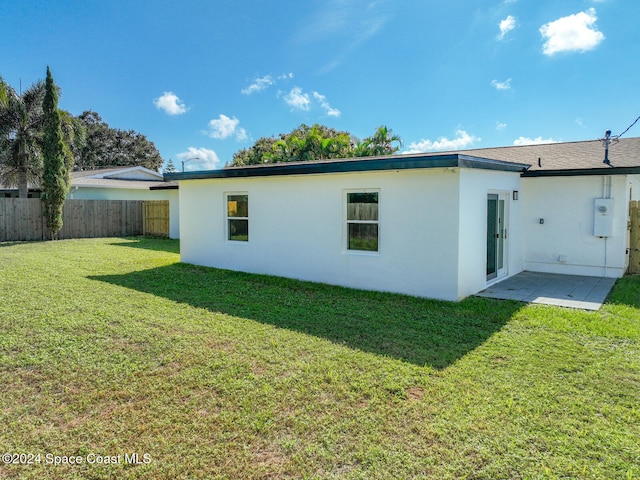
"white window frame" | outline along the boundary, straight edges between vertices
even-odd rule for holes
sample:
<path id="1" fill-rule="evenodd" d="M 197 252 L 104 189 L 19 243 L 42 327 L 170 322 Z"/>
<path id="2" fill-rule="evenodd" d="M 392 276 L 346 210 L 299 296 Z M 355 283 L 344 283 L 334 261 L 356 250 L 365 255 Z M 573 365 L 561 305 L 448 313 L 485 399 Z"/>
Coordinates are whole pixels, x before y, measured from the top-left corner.
<path id="1" fill-rule="evenodd" d="M 343 244 L 344 252 L 350 254 L 360 255 L 379 256 L 381 249 L 381 215 L 380 204 L 381 194 L 379 188 L 355 188 L 351 189 L 343 190 L 343 201 L 344 205 L 343 210 Z M 349 220 L 348 216 L 349 200 L 349 195 L 354 193 L 377 193 L 378 197 L 378 220 Z M 377 250 L 369 250 L 349 249 L 349 224 L 373 224 L 377 225 Z"/>
<path id="2" fill-rule="evenodd" d="M 247 204 L 249 201 L 249 196 L 248 192 L 244 191 L 239 192 L 225 192 L 223 196 L 224 200 L 223 204 L 224 210 L 225 226 L 224 230 L 225 234 L 225 241 L 234 243 L 243 244 L 247 244 L 249 241 L 249 207 L 247 206 L 247 217 L 233 217 L 228 215 L 228 207 L 229 197 L 236 196 L 247 196 Z M 230 225 L 230 220 L 247 220 L 247 240 L 234 239 L 230 238 L 231 236 Z"/>

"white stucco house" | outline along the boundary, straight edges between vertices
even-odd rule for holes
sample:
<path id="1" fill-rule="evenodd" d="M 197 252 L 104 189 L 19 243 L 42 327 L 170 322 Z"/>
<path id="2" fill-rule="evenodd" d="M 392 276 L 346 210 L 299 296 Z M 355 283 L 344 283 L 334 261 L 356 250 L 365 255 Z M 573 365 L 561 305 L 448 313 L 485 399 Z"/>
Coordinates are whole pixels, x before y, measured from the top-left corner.
<path id="1" fill-rule="evenodd" d="M 169 200 L 169 238 L 179 238 L 180 234 L 178 185 L 174 182 L 166 182 L 162 174 L 141 166 L 134 166 L 130 167 L 118 167 L 95 170 L 77 171 L 72 172 L 72 181 L 68 199 L 120 200 Z"/>
<path id="2" fill-rule="evenodd" d="M 640 200 L 640 138 L 627 138 L 609 148 L 610 166 L 603 163 L 604 149 L 600 141 L 592 141 L 508 147 L 449 152 L 240 167 L 206 171 L 165 174 L 165 180 L 179 182 L 181 249 L 181 261 L 193 264 L 300 279 L 350 287 L 457 301 L 480 291 L 495 282 L 526 270 L 611 277 L 620 277 L 627 271 L 629 242 L 627 227 L 630 200 Z"/>

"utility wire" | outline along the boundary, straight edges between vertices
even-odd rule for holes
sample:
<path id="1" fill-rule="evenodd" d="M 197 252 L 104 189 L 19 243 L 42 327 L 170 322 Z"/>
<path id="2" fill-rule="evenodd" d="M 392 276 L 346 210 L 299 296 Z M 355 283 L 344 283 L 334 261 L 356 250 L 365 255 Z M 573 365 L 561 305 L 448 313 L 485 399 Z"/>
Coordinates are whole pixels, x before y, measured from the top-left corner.
<path id="1" fill-rule="evenodd" d="M 639 119 L 640 121 L 640 115 L 639 117 L 635 119 L 635 121 L 620 134 L 615 137 L 618 138 L 625 134 L 628 130 L 638 122 Z"/>

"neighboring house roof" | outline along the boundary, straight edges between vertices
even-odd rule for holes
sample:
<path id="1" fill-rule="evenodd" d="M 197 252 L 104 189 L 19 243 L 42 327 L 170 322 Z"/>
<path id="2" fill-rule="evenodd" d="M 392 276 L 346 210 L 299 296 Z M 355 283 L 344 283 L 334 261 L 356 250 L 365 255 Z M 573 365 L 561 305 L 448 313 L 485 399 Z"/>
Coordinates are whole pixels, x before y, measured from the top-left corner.
<path id="1" fill-rule="evenodd" d="M 113 188 L 136 189 L 149 189 L 157 184 L 165 184 L 161 181 L 125 180 L 102 178 L 83 177 L 78 179 L 72 178 L 72 187 L 97 188 Z"/>
<path id="2" fill-rule="evenodd" d="M 76 171 L 72 172 L 72 187 L 87 188 L 107 188 L 136 189 L 147 190 L 152 188 L 165 186 L 168 184 L 163 181 L 163 175 L 159 173 L 143 167 L 125 167 L 80 171 Z"/>
<path id="3" fill-rule="evenodd" d="M 178 188 L 176 183 L 165 182 L 161 173 L 146 168 L 141 166 L 134 166 L 132 167 L 116 167 L 91 170 L 75 171 L 71 172 L 71 183 L 72 187 L 87 188 L 105 188 L 138 189 L 146 190 L 151 189 L 167 189 Z M 42 188 L 29 184 L 29 191 L 34 191 L 39 192 Z M 9 191 L 18 190 L 15 188 L 10 188 L 0 185 L 0 191 Z"/>
<path id="4" fill-rule="evenodd" d="M 87 170 L 71 171 L 72 178 L 77 178 L 91 176 L 100 176 L 111 172 L 120 171 L 122 168 L 104 168 L 102 169 L 93 169 Z"/>
<path id="5" fill-rule="evenodd" d="M 461 167 L 520 172 L 526 171 L 528 164 L 511 162 L 459 154 L 460 153 L 444 154 L 415 154 L 345 159 L 282 163 L 236 167 L 231 167 L 218 170 L 187 172 L 178 172 L 163 175 L 166 180 L 176 180 L 268 176 L 274 176 L 304 174 L 335 173 L 370 171 Z"/>
<path id="6" fill-rule="evenodd" d="M 131 180 L 143 180 L 162 181 L 163 177 L 161 173 L 146 168 L 141 166 L 133 166 L 131 167 L 120 167 L 72 172 L 72 177 L 82 177 L 89 176 L 95 178 L 105 178 Z"/>

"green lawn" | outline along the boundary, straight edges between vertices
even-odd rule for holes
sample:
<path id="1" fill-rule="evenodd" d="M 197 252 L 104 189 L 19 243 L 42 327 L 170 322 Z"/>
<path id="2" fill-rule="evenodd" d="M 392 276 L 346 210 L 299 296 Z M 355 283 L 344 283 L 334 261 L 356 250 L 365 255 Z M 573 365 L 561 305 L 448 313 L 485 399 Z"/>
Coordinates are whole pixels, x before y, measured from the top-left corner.
<path id="1" fill-rule="evenodd" d="M 1 478 L 180 478 L 277 479 L 281 478 L 390 479 L 415 478 L 520 479 L 563 478 L 640 479 L 640 277 L 620 279 L 602 310 L 597 313 L 474 298 L 456 304 L 396 295 L 366 292 L 179 264 L 177 241 L 150 239 L 90 239 L 40 243 L 0 244 L 0 452 L 40 454 L 31 465 L 0 464 Z M 49 465 L 56 457 L 80 456 L 80 465 Z M 140 464 L 130 463 L 137 452 Z"/>

